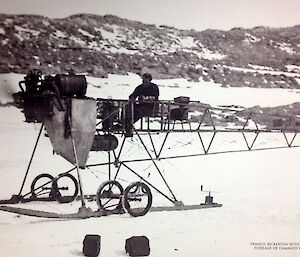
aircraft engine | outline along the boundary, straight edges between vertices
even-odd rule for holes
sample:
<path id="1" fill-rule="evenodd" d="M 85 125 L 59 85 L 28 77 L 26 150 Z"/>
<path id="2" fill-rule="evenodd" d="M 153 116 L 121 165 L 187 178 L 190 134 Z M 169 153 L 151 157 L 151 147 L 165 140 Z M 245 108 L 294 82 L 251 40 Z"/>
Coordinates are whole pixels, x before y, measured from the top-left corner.
<path id="1" fill-rule="evenodd" d="M 53 146 L 54 151 L 75 165 L 76 161 L 74 150 L 74 145 L 76 150 L 78 159 L 78 163 L 80 167 L 84 167 L 88 158 L 88 154 L 93 144 L 96 128 L 96 121 L 97 111 L 96 100 L 85 96 L 87 88 L 87 82 L 84 75 L 66 74 L 58 74 L 54 76 L 46 76 L 43 80 L 40 70 L 31 70 L 25 77 L 23 81 L 19 82 L 20 92 L 13 94 L 15 101 L 17 107 L 23 109 L 26 122 L 42 123 L 44 124 L 48 135 Z"/>

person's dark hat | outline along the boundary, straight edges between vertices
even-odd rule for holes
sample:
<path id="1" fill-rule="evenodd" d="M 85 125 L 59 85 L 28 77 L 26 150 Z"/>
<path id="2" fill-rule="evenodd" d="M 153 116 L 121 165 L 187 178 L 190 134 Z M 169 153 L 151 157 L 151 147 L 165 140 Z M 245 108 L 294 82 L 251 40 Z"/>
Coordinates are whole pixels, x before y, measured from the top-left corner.
<path id="1" fill-rule="evenodd" d="M 149 73 L 144 73 L 142 76 L 143 80 L 144 78 L 152 80 L 152 75 Z"/>

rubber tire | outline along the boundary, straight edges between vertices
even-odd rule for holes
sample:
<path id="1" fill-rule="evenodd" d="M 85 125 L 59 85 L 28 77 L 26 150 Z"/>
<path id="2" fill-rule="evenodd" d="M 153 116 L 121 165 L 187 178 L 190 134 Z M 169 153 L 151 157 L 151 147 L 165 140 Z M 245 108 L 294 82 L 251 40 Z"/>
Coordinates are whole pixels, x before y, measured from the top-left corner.
<path id="1" fill-rule="evenodd" d="M 53 190 L 57 192 L 56 196 L 56 200 L 60 203 L 69 203 L 73 201 L 77 196 L 79 191 L 78 183 L 75 177 L 72 175 L 68 173 L 64 173 L 62 174 L 61 174 L 53 180 L 52 186 Z M 61 177 L 66 177 L 70 178 L 73 181 L 75 188 L 74 194 L 71 196 L 61 196 L 61 194 L 58 194 L 59 192 L 57 184 L 57 182 Z"/>
<path id="2" fill-rule="evenodd" d="M 54 177 L 53 176 L 47 173 L 43 173 L 39 175 L 34 178 L 31 184 L 31 197 L 34 199 L 38 199 L 38 198 L 34 191 L 35 191 L 35 185 L 39 179 L 43 178 L 44 177 L 48 178 L 52 181 L 48 183 L 51 183 L 51 187 L 54 179 Z M 50 196 L 50 191 L 49 193 L 49 198 Z"/>
<path id="3" fill-rule="evenodd" d="M 119 209 L 121 205 L 121 200 L 124 190 L 122 186 L 118 181 L 114 180 L 110 180 L 103 182 L 99 187 L 96 194 L 96 198 L 97 204 L 99 209 L 103 209 L 107 211 L 113 211 L 113 210 L 109 210 L 104 207 L 106 206 L 103 206 L 100 200 L 100 195 L 103 188 L 110 184 L 117 186 L 120 191 L 120 200 L 119 204 L 114 210 L 117 209 Z"/>
<path id="4" fill-rule="evenodd" d="M 123 199 L 123 207 L 130 215 L 134 217 L 143 216 L 149 211 L 152 205 L 152 198 L 153 200 L 152 194 L 150 189 L 145 183 L 141 182 L 133 182 L 125 189 Z M 131 189 L 136 186 L 138 186 L 142 187 L 143 192 L 147 194 L 148 196 L 148 201 L 147 205 L 142 211 L 138 212 L 133 212 L 130 207 L 130 205 L 128 201 L 128 195 Z"/>

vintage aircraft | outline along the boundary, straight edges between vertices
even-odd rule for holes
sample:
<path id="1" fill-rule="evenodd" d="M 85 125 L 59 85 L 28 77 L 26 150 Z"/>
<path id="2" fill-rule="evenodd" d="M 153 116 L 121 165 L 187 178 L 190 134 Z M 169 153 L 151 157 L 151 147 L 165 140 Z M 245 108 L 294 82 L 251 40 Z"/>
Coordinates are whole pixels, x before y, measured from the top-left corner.
<path id="1" fill-rule="evenodd" d="M 133 123 L 134 109 L 142 102 L 127 100 L 92 98 L 86 96 L 87 82 L 84 75 L 68 74 L 58 74 L 54 76 L 43 76 L 39 70 L 32 70 L 25 76 L 24 80 L 19 82 L 20 92 L 14 94 L 15 103 L 17 107 L 23 110 L 26 122 L 33 123 L 42 123 L 39 132 L 19 193 L 6 200 L 0 200 L 0 210 L 33 216 L 55 218 L 76 218 L 97 217 L 111 214 L 128 212 L 132 216 L 144 216 L 148 211 L 193 209 L 223 206 L 213 202 L 210 192 L 203 204 L 191 205 L 184 205 L 174 194 L 157 163 L 166 159 L 181 158 L 228 152 L 235 152 L 271 149 L 270 147 L 256 148 L 255 143 L 259 135 L 265 133 L 275 133 L 284 135 L 286 144 L 279 147 L 300 147 L 294 143 L 300 127 L 299 115 L 289 115 L 267 114 L 235 106 L 214 108 L 196 101 L 191 101 L 188 97 L 180 96 L 171 101 L 149 101 L 153 106 L 153 111 L 137 122 Z M 32 182 L 29 192 L 23 193 L 24 187 L 43 129 L 45 129 L 55 152 L 74 165 L 72 169 L 66 171 L 55 177 L 47 173 L 40 174 Z M 172 133 L 183 135 L 187 133 L 196 133 L 199 139 L 199 152 L 194 153 L 176 154 L 169 156 L 163 154 L 167 140 Z M 76 199 L 81 199 L 81 207 L 77 213 L 71 214 L 62 214 L 15 207 L 11 204 L 33 201 L 57 201 L 61 203 L 68 203 Z M 99 166 L 108 166 L 108 180 L 100 184 L 97 192 L 93 195 L 84 195 L 82 188 L 82 169 L 90 169 Z M 211 150 L 216 135 L 223 133 L 238 133 L 243 136 L 245 143 L 245 148 L 217 152 Z M 155 185 L 129 165 L 135 162 L 150 162 L 152 166 L 159 176 L 164 186 L 164 190 Z M 146 157 L 122 159 L 125 144 L 134 136 L 146 153 Z M 139 181 L 131 183 L 124 189 L 118 179 L 119 173 L 121 168 L 135 175 Z M 157 192 L 172 203 L 172 207 L 152 207 L 152 196 L 151 189 Z M 88 159 L 90 151 L 97 152 L 108 152 L 108 162 L 89 163 Z M 96 200 L 99 209 L 95 212 L 86 206 L 86 199 Z M 155 134 L 163 134 L 163 140 L 159 143 L 152 139 Z M 205 134 L 211 134 L 209 141 L 202 139 Z M 191 112 L 197 112 L 199 116 L 191 116 Z M 146 136 L 150 145 L 145 143 Z M 76 171 L 76 177 L 70 173 Z M 249 134 L 253 135 L 250 140 Z"/>

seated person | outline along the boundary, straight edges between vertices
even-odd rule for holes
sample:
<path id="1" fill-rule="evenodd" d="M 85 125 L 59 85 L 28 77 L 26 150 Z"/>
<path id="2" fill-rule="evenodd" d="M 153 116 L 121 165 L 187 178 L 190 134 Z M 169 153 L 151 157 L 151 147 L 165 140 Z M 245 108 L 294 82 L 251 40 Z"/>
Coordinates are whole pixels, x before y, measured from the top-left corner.
<path id="1" fill-rule="evenodd" d="M 129 100 L 134 100 L 138 97 L 139 103 L 134 103 L 134 112 L 133 123 L 134 123 L 140 119 L 141 117 L 148 116 L 152 115 L 154 110 L 155 105 L 154 101 L 158 100 L 159 93 L 159 89 L 157 85 L 151 82 L 152 78 L 152 74 L 146 73 L 142 75 L 143 83 L 135 88 L 134 92 L 129 96 Z"/>
<path id="2" fill-rule="evenodd" d="M 152 78 L 152 74 L 146 73 L 141 77 L 143 81 L 141 85 L 137 86 L 134 91 L 129 97 L 129 99 L 135 101 L 138 97 L 139 103 L 134 103 L 133 108 L 134 108 L 133 113 L 133 117 L 131 117 L 132 112 L 131 107 L 133 106 L 129 103 L 126 107 L 126 115 L 125 119 L 126 131 L 127 136 L 132 136 L 132 120 L 133 123 L 137 122 L 140 118 L 150 116 L 152 115 L 156 106 L 155 101 L 159 100 L 158 99 L 159 93 L 159 89 L 157 85 L 151 82 Z"/>

